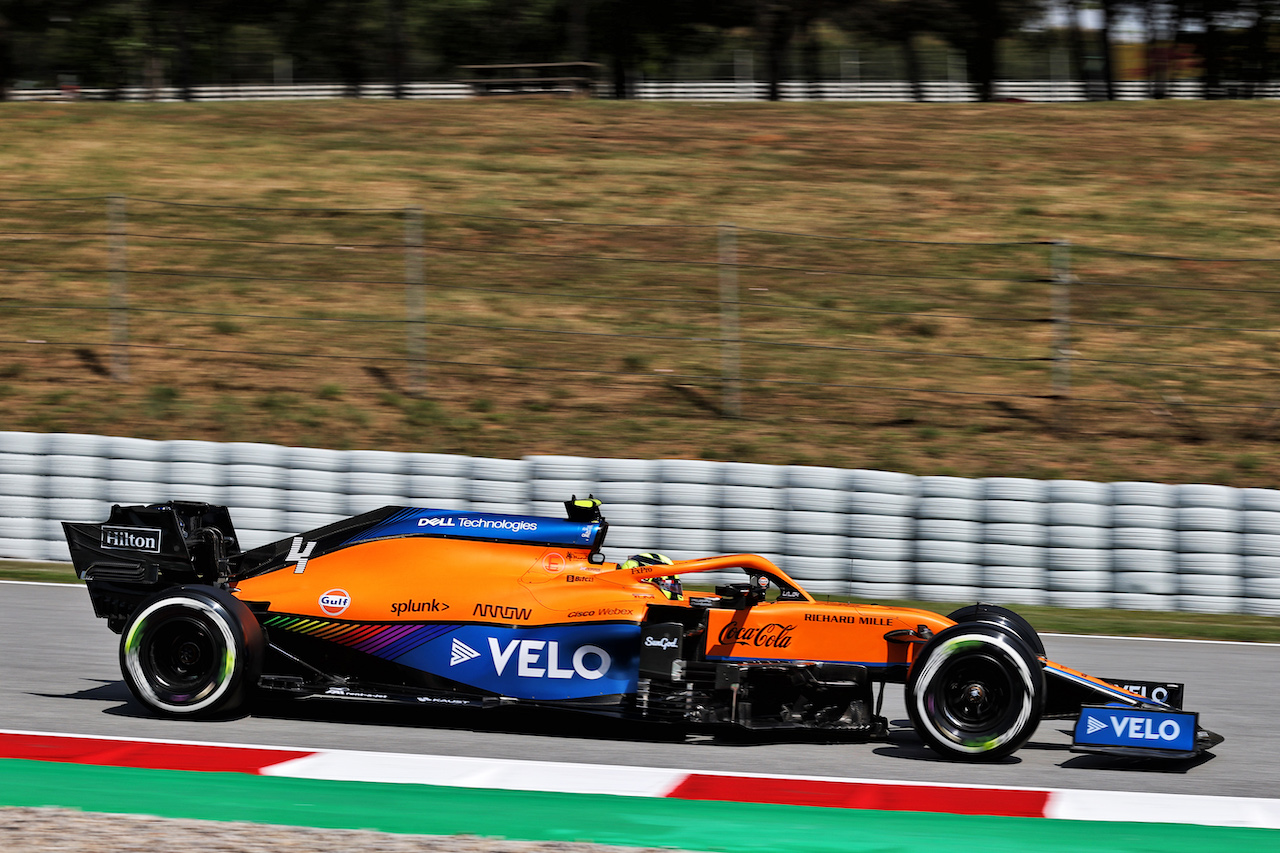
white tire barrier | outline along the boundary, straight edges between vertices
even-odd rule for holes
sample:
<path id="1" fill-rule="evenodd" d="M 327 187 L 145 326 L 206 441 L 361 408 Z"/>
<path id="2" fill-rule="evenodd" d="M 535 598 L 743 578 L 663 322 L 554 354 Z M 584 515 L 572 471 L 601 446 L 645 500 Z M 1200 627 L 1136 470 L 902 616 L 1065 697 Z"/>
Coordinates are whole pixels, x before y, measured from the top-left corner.
<path id="1" fill-rule="evenodd" d="M 243 543 L 270 541 L 387 504 L 559 515 L 564 499 L 592 494 L 606 502 L 611 551 L 665 550 L 673 557 L 697 557 L 716 552 L 758 553 L 804 572 L 825 591 L 930 596 L 997 591 L 1009 602 L 1197 610 L 1201 612 L 1273 612 L 1280 575 L 1280 489 L 1235 489 L 1209 484 L 1114 483 L 998 477 L 976 480 L 871 470 L 682 460 L 642 460 L 543 455 L 514 460 L 431 454 L 291 448 L 247 442 L 166 441 L 60 434 L 0 433 L 0 556 L 34 559 L 65 551 L 58 523 L 62 519 L 102 520 L 113 503 L 152 503 L 176 498 L 229 505 Z"/>
<path id="2" fill-rule="evenodd" d="M 1111 503 L 1115 505 L 1139 505 L 1163 507 L 1177 507 L 1177 494 L 1174 486 L 1148 482 L 1117 482 L 1111 484 Z"/>
<path id="3" fill-rule="evenodd" d="M 1006 501 L 1024 503 L 1043 502 L 1047 500 L 1048 489 L 1044 481 L 1022 478 L 1006 478 L 995 477 L 982 479 L 981 484 L 982 497 L 989 501 Z"/>

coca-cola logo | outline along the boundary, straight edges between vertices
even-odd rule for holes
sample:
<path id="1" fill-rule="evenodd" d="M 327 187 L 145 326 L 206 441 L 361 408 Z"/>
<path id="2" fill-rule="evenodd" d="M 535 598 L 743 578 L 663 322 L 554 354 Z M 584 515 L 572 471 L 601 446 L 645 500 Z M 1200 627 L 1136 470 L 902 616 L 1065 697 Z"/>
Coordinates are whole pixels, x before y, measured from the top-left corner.
<path id="1" fill-rule="evenodd" d="M 779 623 L 771 623 L 761 626 L 744 627 L 740 622 L 730 621 L 721 630 L 718 636 L 718 644 L 743 645 L 771 648 L 787 648 L 791 642 L 791 632 L 795 629 L 796 625 L 783 625 Z"/>

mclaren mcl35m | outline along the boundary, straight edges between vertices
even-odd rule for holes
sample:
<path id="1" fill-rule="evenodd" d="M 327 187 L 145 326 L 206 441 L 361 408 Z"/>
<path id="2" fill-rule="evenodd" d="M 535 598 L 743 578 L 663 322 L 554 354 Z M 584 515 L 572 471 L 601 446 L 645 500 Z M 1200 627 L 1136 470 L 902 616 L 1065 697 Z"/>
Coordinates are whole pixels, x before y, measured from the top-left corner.
<path id="1" fill-rule="evenodd" d="M 1095 677 L 1047 659 L 1040 638 L 1025 620 L 1005 608 L 977 603 L 947 615 L 900 607 L 819 600 L 762 556 L 742 554 L 673 562 L 652 554 L 610 564 L 601 553 L 608 527 L 596 500 L 570 500 L 565 519 L 387 506 L 251 550 L 242 550 L 226 507 L 177 501 L 147 506 L 115 506 L 105 524 L 64 523 L 71 554 L 98 615 L 121 637 L 119 656 L 124 679 L 135 697 L 155 713 L 172 716 L 226 715 L 255 695 L 482 708 L 514 704 L 549 706 L 704 729 L 814 729 L 874 738 L 887 730 L 879 706 L 885 683 L 903 683 L 910 721 L 926 745 L 950 760 L 995 760 L 1018 750 L 1046 717 L 1073 718 L 1075 750 L 1170 758 L 1190 758 L 1222 740 L 1181 707 L 1182 685 Z"/>

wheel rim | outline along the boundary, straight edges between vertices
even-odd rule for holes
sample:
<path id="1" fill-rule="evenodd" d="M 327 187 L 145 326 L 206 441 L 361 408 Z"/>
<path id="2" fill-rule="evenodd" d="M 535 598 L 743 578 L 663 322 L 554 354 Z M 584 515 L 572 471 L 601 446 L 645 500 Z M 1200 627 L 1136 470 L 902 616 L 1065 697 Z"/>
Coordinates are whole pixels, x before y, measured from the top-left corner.
<path id="1" fill-rule="evenodd" d="M 993 740 L 1016 719 L 1018 710 L 1013 700 L 1018 688 L 1001 662 L 987 653 L 960 655 L 947 662 L 938 674 L 926 697 L 928 707 L 933 711 L 943 733 L 958 742 L 968 745 L 977 745 Z"/>
<path id="2" fill-rule="evenodd" d="M 146 668 L 157 691 L 165 693 L 170 701 L 181 703 L 197 700 L 202 694 L 216 686 L 221 674 L 222 660 L 214 630 L 205 620 L 190 616 L 168 620 L 157 626 L 144 638 L 142 652 L 147 662 Z"/>
<path id="3" fill-rule="evenodd" d="M 145 703 L 169 713 L 191 714 L 215 705 L 232 686 L 239 657 L 236 641 L 225 618 L 207 603 L 195 598 L 157 600 L 135 618 L 124 639 L 124 664 L 131 683 Z"/>
<path id="4" fill-rule="evenodd" d="M 1038 719 L 1034 678 L 1021 654 L 1007 643 L 1018 641 L 1012 635 L 1002 638 L 990 635 L 997 628 L 975 625 L 967 632 L 957 626 L 947 631 L 959 631 L 951 636 L 940 637 L 941 643 L 928 651 L 912 675 L 909 688 L 914 695 L 909 704 L 913 722 L 926 739 L 943 753 L 972 757 L 993 757 L 1005 754 L 1028 737 Z"/>

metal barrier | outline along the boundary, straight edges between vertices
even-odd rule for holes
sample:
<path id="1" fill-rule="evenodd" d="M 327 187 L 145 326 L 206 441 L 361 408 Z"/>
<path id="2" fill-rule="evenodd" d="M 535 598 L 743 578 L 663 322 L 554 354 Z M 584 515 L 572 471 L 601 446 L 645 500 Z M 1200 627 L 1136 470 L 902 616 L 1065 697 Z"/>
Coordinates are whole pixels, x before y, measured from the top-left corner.
<path id="1" fill-rule="evenodd" d="M 335 99 L 345 97 L 393 99 L 395 87 L 389 83 L 366 83 L 353 88 L 340 83 L 312 84 L 209 84 L 190 87 L 192 101 Z M 912 87 L 907 80 L 828 80 L 811 83 L 806 81 L 783 81 L 779 87 L 782 101 L 913 101 Z M 699 81 L 641 81 L 635 87 L 634 97 L 646 100 L 736 101 L 765 100 L 769 83 L 758 79 Z M 118 89 L 79 88 L 10 89 L 8 98 L 15 101 L 113 100 L 174 102 L 182 99 L 181 90 L 173 86 L 154 87 L 131 86 Z M 1098 99 L 1102 83 L 1064 80 L 1003 80 L 994 82 L 994 97 L 998 100 L 1020 100 L 1042 102 L 1072 102 Z M 461 99 L 474 97 L 474 86 L 464 82 L 413 82 L 403 85 L 402 94 L 405 99 Z M 926 102 L 971 102 L 976 100 L 972 86 L 963 80 L 933 81 L 920 84 Z M 1117 81 L 1114 85 L 1117 100 L 1145 100 L 1152 97 L 1147 81 Z M 1203 99 L 1203 83 L 1197 80 L 1170 81 L 1165 96 L 1175 99 Z M 1257 98 L 1280 98 L 1280 82 L 1262 85 Z M 1242 83 L 1228 83 L 1223 86 L 1227 94 L 1244 93 L 1248 88 Z M 596 86 L 596 97 L 610 97 L 608 87 Z"/>

